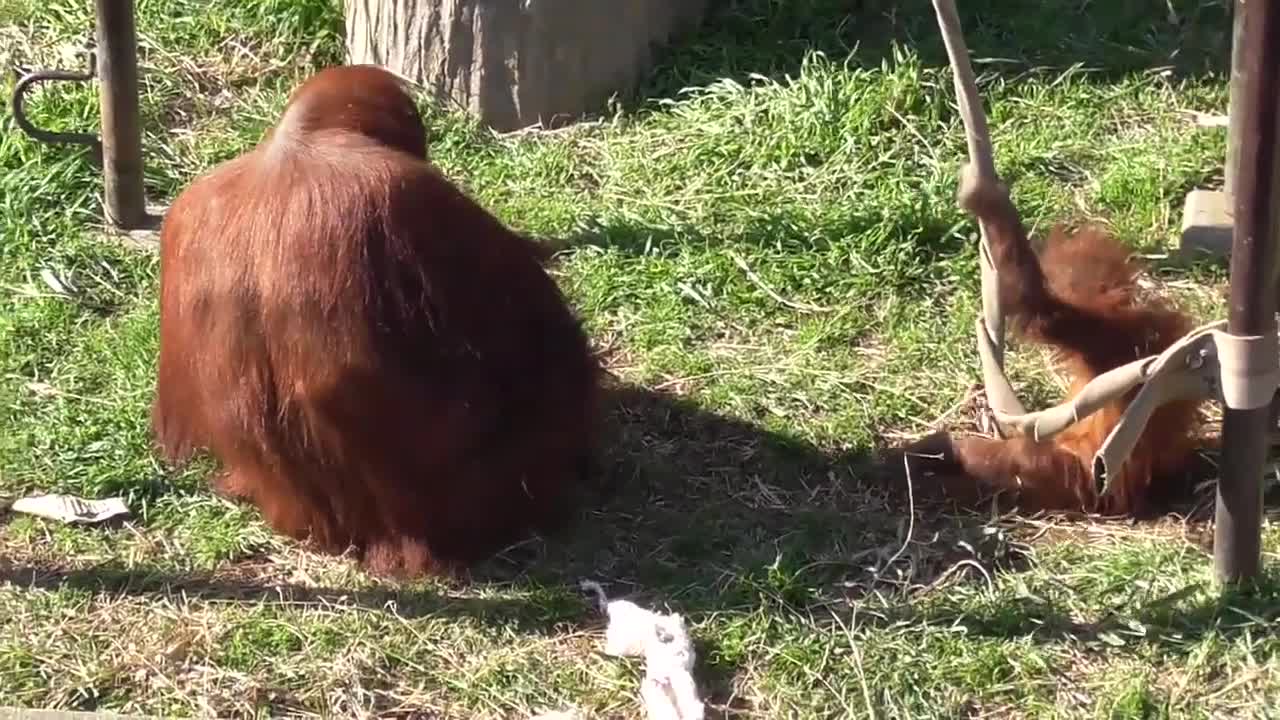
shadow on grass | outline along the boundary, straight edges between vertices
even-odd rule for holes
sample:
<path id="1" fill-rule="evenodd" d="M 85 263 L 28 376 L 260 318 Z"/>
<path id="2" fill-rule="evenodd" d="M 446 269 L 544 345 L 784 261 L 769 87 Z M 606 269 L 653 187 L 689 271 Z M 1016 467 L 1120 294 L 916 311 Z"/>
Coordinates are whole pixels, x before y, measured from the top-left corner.
<path id="1" fill-rule="evenodd" d="M 977 521 L 917 507 L 912 546 L 903 549 L 908 520 L 902 497 L 891 490 L 878 458 L 866 449 L 829 449 L 704 410 L 690 400 L 634 386 L 620 386 L 612 390 L 613 410 L 598 499 L 575 526 L 560 537 L 528 543 L 477 568 L 473 576 L 477 582 L 567 586 L 588 578 L 602 583 L 608 593 L 696 614 L 774 606 L 801 610 L 843 600 L 878 581 L 877 574 L 893 558 L 895 571 L 906 571 L 914 583 L 927 583 L 954 566 L 960 555 L 982 554 L 984 530 Z"/>
<path id="2" fill-rule="evenodd" d="M 606 446 L 594 486 L 577 522 L 553 538 L 534 538 L 474 568 L 469 582 L 478 588 L 515 590 L 527 599 L 512 600 L 441 596 L 436 587 L 386 581 L 367 588 L 319 588 L 292 584 L 232 563 L 216 573 L 184 573 L 145 565 L 125 566 L 110 563 L 79 571 L 0 561 L 0 579 L 19 585 L 52 588 L 63 585 L 140 595 L 178 591 L 201 597 L 252 602 L 318 602 L 342 596 L 372 610 L 393 602 L 403 616 L 464 615 L 535 628 L 589 616 L 589 600 L 577 587 L 583 578 L 601 582 L 611 597 L 625 596 L 696 614 L 757 607 L 762 603 L 800 609 L 842 600 L 894 556 L 911 565 L 912 582 L 926 582 L 955 563 L 946 556 L 981 537 L 982 529 L 968 520 L 917 508 L 914 538 L 932 537 L 933 551 L 913 547 L 901 553 L 907 522 L 905 508 L 889 491 L 875 459 L 865 450 L 828 449 L 703 409 L 690 400 L 635 386 L 611 387 Z"/>
<path id="3" fill-rule="evenodd" d="M 800 257 L 815 253 L 875 259 L 875 268 L 851 262 L 850 271 L 863 275 L 878 288 L 909 292 L 921 289 L 920 283 L 943 275 L 936 263 L 958 259 L 956 270 L 973 269 L 973 282 L 977 282 L 976 244 L 963 228 L 964 218 L 949 209 L 923 205 L 909 213 L 889 215 L 870 210 L 852 209 L 822 218 L 820 227 L 797 213 L 779 212 L 751 219 L 746 226 L 734 234 L 710 235 L 693 225 L 649 223 L 632 219 L 587 218 L 573 237 L 545 240 L 555 251 L 581 247 L 595 247 L 637 256 L 653 253 L 675 255 L 688 252 L 690 248 L 759 249 Z M 948 267 L 947 277 L 954 277 Z"/>
<path id="4" fill-rule="evenodd" d="M 20 587 L 50 590 L 66 589 L 120 595 L 168 597 L 177 594 L 191 599 L 271 605 L 348 605 L 375 612 L 387 611 L 392 606 L 401 617 L 416 618 L 431 616 L 464 617 L 495 625 L 514 627 L 527 631 L 539 631 L 554 627 L 588 625 L 591 613 L 586 601 L 561 593 L 549 592 L 520 600 L 488 597 L 450 596 L 406 586 L 378 585 L 365 589 L 342 587 L 318 587 L 254 577 L 249 573 L 223 572 L 179 572 L 138 565 L 127 567 L 113 563 L 75 569 L 18 563 L 0 559 L 0 582 Z"/>
<path id="5" fill-rule="evenodd" d="M 1078 620 L 1078 611 L 1054 600 L 1040 597 L 1003 598 L 999 603 L 976 608 L 973 604 L 935 606 L 926 610 L 912 606 L 887 615 L 880 622 L 918 624 L 962 628 L 967 635 L 1005 639 L 1030 638 L 1046 642 L 1072 641 L 1087 649 L 1106 647 L 1110 652 L 1126 648 L 1141 654 L 1147 647 L 1174 654 L 1193 651 L 1206 637 L 1215 636 L 1228 643 L 1249 635 L 1267 635 L 1280 620 L 1280 569 L 1268 566 L 1252 587 L 1213 592 L 1203 583 L 1190 584 L 1163 596 L 1147 599 L 1128 599 L 1118 603 L 1096 620 L 1085 622 Z M 1131 588 L 1131 598 L 1143 592 L 1138 588 Z"/>
<path id="6" fill-rule="evenodd" d="M 1228 0 L 1174 0 L 1148 3 L 1092 2 L 1088 0 L 1049 0 L 1033 3 L 1016 0 L 968 0 L 956 3 L 972 58 L 988 61 L 974 68 L 1010 78 L 1034 68 L 1062 70 L 1078 64 L 1103 80 L 1160 69 L 1179 77 L 1224 75 L 1229 66 L 1231 26 Z M 755 73 L 775 80 L 798 74 L 804 55 L 817 50 L 838 61 L 847 57 L 857 67 L 879 67 L 897 45 L 916 49 L 925 65 L 945 66 L 946 58 L 931 0 L 723 0 L 714 4 L 704 24 L 662 52 L 656 70 L 627 97 L 630 104 L 642 103 L 642 98 L 673 97 L 683 88 L 705 85 L 725 77 L 744 83 Z"/>

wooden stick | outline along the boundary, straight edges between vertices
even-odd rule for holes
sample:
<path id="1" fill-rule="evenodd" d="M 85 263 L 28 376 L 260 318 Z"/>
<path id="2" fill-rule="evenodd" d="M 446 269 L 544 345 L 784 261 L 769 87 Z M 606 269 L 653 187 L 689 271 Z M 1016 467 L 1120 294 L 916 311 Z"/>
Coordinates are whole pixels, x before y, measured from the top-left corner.
<path id="1" fill-rule="evenodd" d="M 958 108 L 965 130 L 970 161 L 980 182 L 991 184 L 1000 183 L 995 167 L 990 136 L 954 0 L 933 0 L 939 26 L 947 52 L 956 90 Z M 989 231 L 980 217 L 978 221 L 981 237 L 979 252 L 982 274 L 982 320 L 980 328 L 988 337 L 979 341 L 988 404 L 999 413 L 1017 416 L 1026 412 L 1011 391 L 992 394 L 992 380 L 1004 380 L 996 385 L 1003 389 L 1009 385 L 1004 375 L 1004 315 L 999 301 L 997 272 L 991 257 L 988 242 Z M 997 422 L 997 433 L 1004 434 Z"/>
<path id="2" fill-rule="evenodd" d="M 959 111 L 965 128 L 970 162 L 976 166 L 981 179 L 998 181 L 987 123 L 976 85 L 976 79 L 969 60 L 969 54 L 956 8 L 953 0 L 934 0 L 933 4 L 938 18 L 938 22 L 953 73 Z"/>

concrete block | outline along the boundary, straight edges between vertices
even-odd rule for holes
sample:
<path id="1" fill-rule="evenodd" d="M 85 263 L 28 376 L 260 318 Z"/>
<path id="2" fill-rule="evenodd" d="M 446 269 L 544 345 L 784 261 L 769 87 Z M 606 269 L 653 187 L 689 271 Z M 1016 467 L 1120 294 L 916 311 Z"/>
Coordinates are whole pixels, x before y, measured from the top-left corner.
<path id="1" fill-rule="evenodd" d="M 1233 239 L 1233 210 L 1231 200 L 1223 191 L 1195 190 L 1188 194 L 1184 206 L 1180 250 L 1187 254 L 1206 254 L 1218 257 L 1229 257 Z"/>

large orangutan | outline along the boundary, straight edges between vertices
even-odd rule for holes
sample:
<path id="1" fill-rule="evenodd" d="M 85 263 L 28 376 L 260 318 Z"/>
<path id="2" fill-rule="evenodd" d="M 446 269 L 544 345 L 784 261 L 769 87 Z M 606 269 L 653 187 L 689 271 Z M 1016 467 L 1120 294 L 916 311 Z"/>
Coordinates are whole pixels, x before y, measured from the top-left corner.
<path id="1" fill-rule="evenodd" d="M 352 548 L 372 571 L 395 574 L 452 572 L 536 531 L 551 532 L 567 520 L 574 489 L 589 465 L 598 408 L 599 367 L 579 323 L 542 265 L 545 250 L 509 229 L 429 166 L 422 119 L 397 77 L 372 66 L 349 66 L 322 70 L 295 90 L 278 123 L 257 147 L 196 179 L 173 203 L 161 230 L 160 354 L 152 421 L 156 441 L 167 461 L 180 462 L 204 448 L 222 464 L 217 489 L 255 503 L 274 530 L 336 553 Z"/>
<path id="2" fill-rule="evenodd" d="M 1161 352 L 1192 329 L 1190 318 L 1156 298 L 1138 296 L 1135 279 L 1139 269 L 1128 250 L 1098 228 L 1089 226 L 1073 233 L 1055 227 L 1039 257 L 1032 248 L 1005 186 L 983 182 L 970 168 L 962 175 L 959 204 L 988 225 L 988 241 L 999 277 L 998 296 L 1013 329 L 1027 339 L 1052 346 L 1071 378 L 1072 397 L 1097 375 L 1134 360 Z M 992 492 L 1009 493 L 1023 510 L 1083 510 L 1115 515 L 1142 515 L 1150 509 L 1149 499 L 1185 471 L 1194 449 L 1198 402 L 1191 400 L 1166 405 L 1154 413 L 1127 461 L 1111 475 L 1108 492 L 1098 497 L 1092 471 L 1093 457 L 1135 394 L 1136 389 L 1045 442 L 1023 437 L 1000 439 L 936 433 L 906 447 L 912 467 L 941 480 L 944 493 L 968 503 Z"/>

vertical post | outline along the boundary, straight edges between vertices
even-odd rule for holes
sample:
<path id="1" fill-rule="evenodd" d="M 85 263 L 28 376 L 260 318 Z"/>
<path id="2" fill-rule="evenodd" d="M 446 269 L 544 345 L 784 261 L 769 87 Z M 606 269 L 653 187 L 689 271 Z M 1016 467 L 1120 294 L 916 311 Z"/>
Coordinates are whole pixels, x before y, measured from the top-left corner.
<path id="1" fill-rule="evenodd" d="M 101 123 L 105 202 L 104 207 L 109 220 L 122 229 L 130 230 L 144 227 L 147 219 L 143 186 L 143 168 L 139 111 L 135 26 L 133 0 L 95 0 L 96 20 L 97 64 L 100 87 Z"/>
<path id="2" fill-rule="evenodd" d="M 1224 183 L 1223 191 L 1229 205 L 1232 200 L 1238 168 L 1241 127 L 1241 113 L 1237 104 L 1242 91 L 1241 87 L 1243 75 L 1242 61 L 1244 56 L 1240 51 L 1244 29 L 1244 10 L 1241 2 L 1235 2 L 1232 11 L 1232 32 L 1230 54 L 1230 66 L 1228 112 L 1228 125 Z"/>
<path id="3" fill-rule="evenodd" d="M 1239 142 L 1233 186 L 1234 225 L 1230 275 L 1230 301 L 1228 331 L 1235 335 L 1266 335 L 1276 332 L 1276 247 L 1280 202 L 1280 154 L 1276 145 L 1280 120 L 1280 3 L 1236 0 L 1240 79 L 1233 89 L 1233 114 L 1238 115 Z M 1260 542 L 1262 479 L 1266 448 L 1269 407 L 1245 410 L 1225 409 L 1223 422 L 1222 473 L 1217 492 L 1215 536 L 1215 569 L 1220 582 L 1235 582 L 1252 578 L 1260 571 Z"/>

